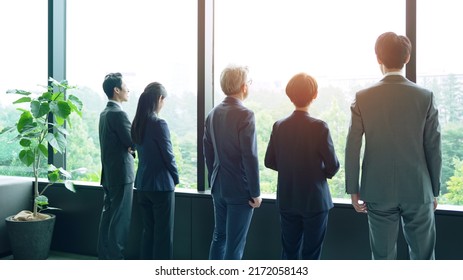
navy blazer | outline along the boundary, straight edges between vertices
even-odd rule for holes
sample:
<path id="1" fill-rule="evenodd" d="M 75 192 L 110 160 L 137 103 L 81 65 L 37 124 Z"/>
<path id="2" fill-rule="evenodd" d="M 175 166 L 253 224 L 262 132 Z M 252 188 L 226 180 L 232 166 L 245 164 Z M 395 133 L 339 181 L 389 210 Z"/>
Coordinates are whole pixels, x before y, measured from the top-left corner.
<path id="1" fill-rule="evenodd" d="M 126 113 L 122 110 L 121 106 L 113 102 L 108 102 L 106 107 L 100 115 L 99 124 L 99 135 L 102 167 L 101 184 L 107 186 L 121 185 L 126 184 L 133 183 L 134 179 L 134 157 L 128 151 L 129 147 L 134 147 L 131 138 L 130 129 L 131 131 L 131 124 Z"/>
<path id="2" fill-rule="evenodd" d="M 203 140 L 204 154 L 207 167 L 209 172 L 208 177 L 212 192 L 216 192 L 221 195 L 224 199 L 231 203 L 246 203 L 252 197 L 260 197 L 260 187 L 257 151 L 257 144 L 254 113 L 250 110 L 243 106 L 241 100 L 233 97 L 226 97 L 223 102 L 215 107 L 208 115 L 205 122 L 205 130 Z"/>
<path id="3" fill-rule="evenodd" d="M 277 200 L 280 210 L 300 212 L 314 212 L 327 211 L 333 207 L 332 200 L 327 180 L 335 175 L 339 169 L 340 165 L 336 155 L 328 127 L 326 123 L 320 120 L 310 117 L 307 111 L 295 111 L 288 117 L 278 121 L 274 124 L 265 157 L 265 166 L 278 172 Z"/>
<path id="4" fill-rule="evenodd" d="M 179 176 L 170 138 L 170 133 L 166 121 L 157 117 L 154 113 L 148 118 L 142 143 L 136 145 L 139 159 L 135 182 L 135 189 L 142 191 L 173 191 L 175 187 L 179 182 Z"/>

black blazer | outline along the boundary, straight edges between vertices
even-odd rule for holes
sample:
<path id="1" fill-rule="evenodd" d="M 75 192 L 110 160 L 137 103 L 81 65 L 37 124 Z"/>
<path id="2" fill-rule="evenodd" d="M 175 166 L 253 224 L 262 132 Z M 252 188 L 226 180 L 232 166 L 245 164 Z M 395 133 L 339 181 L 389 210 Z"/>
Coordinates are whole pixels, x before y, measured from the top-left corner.
<path id="1" fill-rule="evenodd" d="M 121 185 L 124 184 L 133 183 L 134 179 L 134 157 L 128 152 L 128 148 L 130 147 L 134 148 L 130 135 L 131 124 L 126 113 L 122 109 L 119 105 L 113 102 L 108 102 L 106 107 L 100 115 L 99 126 L 99 135 L 102 167 L 101 184 L 107 186 Z"/>
<path id="2" fill-rule="evenodd" d="M 313 212 L 326 211 L 334 207 L 326 178 L 331 178 L 336 174 L 340 166 L 334 148 L 327 123 L 311 117 L 307 112 L 299 111 L 294 111 L 292 115 L 275 123 L 267 149 L 265 157 L 265 166 L 278 172 L 277 200 L 280 210 L 303 212 Z"/>
<path id="3" fill-rule="evenodd" d="M 179 177 L 171 142 L 169 129 L 165 120 L 159 118 L 154 114 L 148 118 L 142 143 L 136 145 L 139 161 L 135 182 L 135 188 L 142 191 L 173 191 L 175 187 L 179 182 Z"/>

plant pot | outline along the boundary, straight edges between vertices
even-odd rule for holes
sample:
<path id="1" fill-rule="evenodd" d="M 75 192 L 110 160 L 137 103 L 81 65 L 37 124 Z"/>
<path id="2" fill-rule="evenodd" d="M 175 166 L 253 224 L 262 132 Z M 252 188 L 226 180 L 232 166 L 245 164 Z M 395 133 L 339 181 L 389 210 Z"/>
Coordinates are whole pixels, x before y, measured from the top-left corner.
<path id="1" fill-rule="evenodd" d="M 11 248 L 14 258 L 14 259 L 27 260 L 43 260 L 48 259 L 50 248 L 56 216 L 52 214 L 47 214 L 51 217 L 45 220 L 31 221 L 16 221 L 12 219 L 15 216 L 10 216 L 5 219 L 7 227 Z"/>

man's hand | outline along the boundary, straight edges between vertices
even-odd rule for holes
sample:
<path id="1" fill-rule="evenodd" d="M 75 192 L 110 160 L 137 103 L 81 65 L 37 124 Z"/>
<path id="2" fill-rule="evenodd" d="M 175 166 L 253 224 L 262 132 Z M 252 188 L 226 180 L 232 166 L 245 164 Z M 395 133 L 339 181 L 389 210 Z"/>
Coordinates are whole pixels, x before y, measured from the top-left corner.
<path id="1" fill-rule="evenodd" d="M 360 197 L 358 193 L 356 194 L 351 194 L 351 198 L 352 204 L 355 210 L 360 213 L 367 213 L 367 204 L 360 200 Z"/>
<path id="2" fill-rule="evenodd" d="M 251 207 L 254 208 L 259 208 L 261 204 L 262 200 L 263 199 L 259 196 L 260 197 L 252 197 L 250 201 L 248 202 Z"/>

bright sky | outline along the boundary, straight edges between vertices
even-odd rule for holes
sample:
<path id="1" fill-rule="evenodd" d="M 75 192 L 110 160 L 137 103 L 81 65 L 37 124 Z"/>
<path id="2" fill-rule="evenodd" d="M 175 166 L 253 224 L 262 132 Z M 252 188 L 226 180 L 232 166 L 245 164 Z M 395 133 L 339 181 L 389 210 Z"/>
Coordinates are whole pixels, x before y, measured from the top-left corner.
<path id="1" fill-rule="evenodd" d="M 386 31 L 394 31 L 404 35 L 404 0 L 373 1 L 369 0 L 321 0 L 317 1 L 299 0 L 216 0 L 215 67 L 219 73 L 227 63 L 236 62 L 251 66 L 253 79 L 272 80 L 286 80 L 296 72 L 305 71 L 318 77 L 356 77 L 380 75 L 374 56 L 374 42 L 379 34 Z M 160 1 L 142 0 L 68 0 L 67 71 L 68 79 L 75 84 L 85 84 L 99 91 L 103 77 L 107 72 L 122 71 L 127 75 L 136 91 L 154 79 L 162 81 L 169 88 L 196 87 L 197 21 L 197 2 L 192 0 Z M 0 46 L 0 91 L 24 85 L 31 87 L 37 84 L 46 82 L 47 68 L 47 0 L 0 1 L 0 35 L 2 39 Z M 418 4 L 418 74 L 434 74 L 463 73 L 463 60 L 461 54 L 463 42 L 458 35 L 463 24 L 463 1 L 445 0 L 436 1 L 420 0 Z"/>

